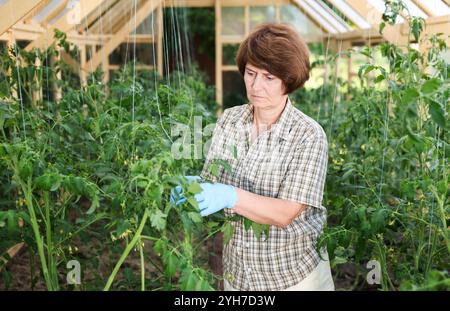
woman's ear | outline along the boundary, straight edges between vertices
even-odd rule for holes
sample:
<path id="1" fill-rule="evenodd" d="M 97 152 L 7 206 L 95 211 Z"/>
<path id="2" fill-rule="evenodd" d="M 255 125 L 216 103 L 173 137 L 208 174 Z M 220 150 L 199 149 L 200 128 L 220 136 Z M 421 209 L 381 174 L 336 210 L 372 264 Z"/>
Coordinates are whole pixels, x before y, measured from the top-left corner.
<path id="1" fill-rule="evenodd" d="M 282 84 L 282 89 L 283 95 L 287 95 L 290 93 L 287 92 L 287 88 L 284 82 Z"/>

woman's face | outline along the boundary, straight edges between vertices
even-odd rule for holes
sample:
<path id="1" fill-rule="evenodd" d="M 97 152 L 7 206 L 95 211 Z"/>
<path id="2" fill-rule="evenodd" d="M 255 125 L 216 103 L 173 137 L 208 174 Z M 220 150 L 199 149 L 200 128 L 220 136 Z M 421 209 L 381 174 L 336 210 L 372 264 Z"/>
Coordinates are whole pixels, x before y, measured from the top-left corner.
<path id="1" fill-rule="evenodd" d="M 247 63 L 245 68 L 244 79 L 248 99 L 256 108 L 268 108 L 274 106 L 280 105 L 286 102 L 286 95 L 284 93 L 284 86 L 282 80 L 263 69 L 260 69 L 252 65 Z"/>

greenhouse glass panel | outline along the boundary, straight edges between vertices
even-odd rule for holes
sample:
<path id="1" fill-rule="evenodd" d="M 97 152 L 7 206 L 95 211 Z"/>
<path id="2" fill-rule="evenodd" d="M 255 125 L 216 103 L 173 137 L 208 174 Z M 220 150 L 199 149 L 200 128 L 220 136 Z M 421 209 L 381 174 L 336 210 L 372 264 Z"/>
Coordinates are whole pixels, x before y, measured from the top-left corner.
<path id="1" fill-rule="evenodd" d="M 428 0 L 424 1 L 421 1 L 421 5 L 433 13 L 434 15 L 439 16 L 450 14 L 450 7 L 447 5 L 441 0 Z"/>
<path id="2" fill-rule="evenodd" d="M 222 7 L 222 35 L 230 35 L 234 36 L 239 35 L 245 35 L 245 7 Z"/>
<path id="3" fill-rule="evenodd" d="M 136 28 L 136 34 L 153 34 L 153 33 L 157 34 L 158 30 L 157 16 L 157 12 L 155 12 L 151 14 Z M 133 32 L 134 31 L 129 32 L 132 34 Z"/>
<path id="4" fill-rule="evenodd" d="M 281 22 L 289 23 L 301 34 L 304 39 L 308 42 L 320 41 L 323 33 L 314 23 L 309 20 L 307 16 L 293 5 L 285 5 L 280 7 L 280 16 Z"/>
<path id="5" fill-rule="evenodd" d="M 268 22 L 275 22 L 276 20 L 276 10 L 274 6 L 260 6 L 256 7 L 250 7 L 250 29 L 254 29 L 257 25 Z"/>
<path id="6" fill-rule="evenodd" d="M 409 11 L 412 16 L 416 16 L 424 18 L 425 18 L 429 17 L 414 3 L 410 0 L 403 0 Z"/>

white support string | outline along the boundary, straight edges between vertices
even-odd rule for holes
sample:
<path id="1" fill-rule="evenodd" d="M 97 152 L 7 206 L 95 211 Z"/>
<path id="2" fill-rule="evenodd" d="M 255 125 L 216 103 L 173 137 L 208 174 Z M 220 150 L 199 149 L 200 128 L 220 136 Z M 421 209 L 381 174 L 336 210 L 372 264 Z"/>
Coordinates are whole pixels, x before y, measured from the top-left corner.
<path id="1" fill-rule="evenodd" d="M 161 128 L 166 136 L 173 145 L 173 141 L 168 133 L 164 127 L 162 119 L 162 115 L 160 107 L 158 88 L 159 88 L 157 78 L 155 74 L 154 77 L 154 83 L 156 102 L 159 116 L 159 120 Z M 153 61 L 154 67 L 155 69 L 157 65 L 157 61 L 155 57 L 155 44 L 154 39 L 152 44 L 153 54 Z M 161 10 L 158 11 L 158 15 L 160 11 L 162 16 L 161 15 L 158 19 L 163 19 L 164 9 L 165 5 L 165 1 L 163 1 L 158 5 L 162 6 Z M 152 29 L 152 37 L 155 38 L 154 19 L 154 12 L 156 11 L 153 11 L 152 16 L 152 21 L 151 25 Z M 167 73 L 167 77 L 169 73 L 168 64 L 168 59 L 166 63 Z M 164 49 L 164 44 L 165 46 L 167 40 L 164 40 L 163 49 L 163 53 L 165 56 Z M 163 57 L 163 56 L 164 55 L 158 55 L 158 57 Z M 163 63 L 164 61 L 165 63 L 166 59 L 164 56 Z M 158 22 L 158 27 L 162 27 L 161 26 Z M 160 29 L 157 33 L 161 33 Z M 163 28 L 164 32 L 165 32 L 164 26 Z M 170 98 L 169 100 L 169 105 L 170 103 Z M 162 20 L 162 24 L 164 21 Z"/>
<path id="2" fill-rule="evenodd" d="M 137 26 L 136 22 L 137 6 L 137 0 L 134 0 L 134 23 L 133 32 L 134 36 L 133 41 L 133 79 L 132 86 L 133 84 L 132 94 L 132 120 L 133 128 L 135 125 L 135 104 L 136 82 L 136 30 Z M 134 160 L 135 156 L 136 150 L 135 142 L 135 138 L 133 138 L 133 144 L 132 157 Z M 136 186 L 136 191 L 137 189 L 137 184 Z"/>

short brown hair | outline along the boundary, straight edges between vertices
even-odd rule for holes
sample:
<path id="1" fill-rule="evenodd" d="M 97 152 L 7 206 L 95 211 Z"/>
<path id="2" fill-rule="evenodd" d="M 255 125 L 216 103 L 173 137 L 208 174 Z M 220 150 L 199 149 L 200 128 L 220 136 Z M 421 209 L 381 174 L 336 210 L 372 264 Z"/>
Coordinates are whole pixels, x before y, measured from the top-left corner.
<path id="1" fill-rule="evenodd" d="M 245 67 L 247 63 L 259 68 L 264 69 L 282 80 L 285 88 L 285 94 L 291 93 L 297 89 L 302 87 L 309 78 L 310 65 L 308 48 L 305 42 L 295 30 L 286 24 L 265 23 L 257 27 L 241 44 L 237 53 L 236 60 L 240 73 L 244 75 L 245 71 Z"/>

